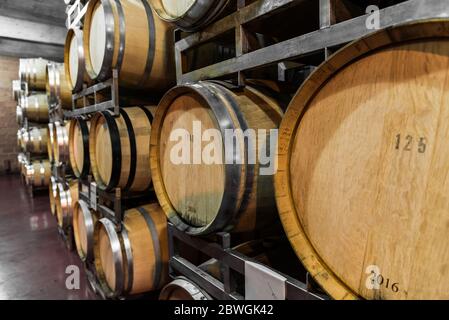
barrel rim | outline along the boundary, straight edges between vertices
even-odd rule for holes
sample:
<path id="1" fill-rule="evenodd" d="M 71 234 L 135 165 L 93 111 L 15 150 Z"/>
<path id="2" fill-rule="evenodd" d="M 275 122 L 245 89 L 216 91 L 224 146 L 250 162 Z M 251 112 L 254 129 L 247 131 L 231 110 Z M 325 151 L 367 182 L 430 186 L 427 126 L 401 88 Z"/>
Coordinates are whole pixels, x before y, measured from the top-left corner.
<path id="1" fill-rule="evenodd" d="M 70 28 L 66 36 L 64 51 L 64 64 L 66 75 L 68 76 L 69 82 L 72 92 L 77 92 L 82 90 L 85 77 L 85 69 L 86 64 L 84 52 L 83 35 L 83 31 L 79 28 Z M 76 82 L 75 84 L 72 83 L 72 79 L 70 69 L 70 49 L 73 36 L 76 37 L 77 48 L 78 58 L 78 66 Z"/>
<path id="2" fill-rule="evenodd" d="M 94 228 L 95 226 L 93 217 L 94 213 L 90 209 L 87 203 L 84 200 L 80 199 L 74 204 L 72 223 L 75 243 L 77 250 L 78 255 L 83 262 L 92 260 L 94 256 L 93 250 L 94 234 Z M 78 218 L 80 213 L 79 210 L 81 210 L 85 224 L 87 244 L 87 253 L 82 250 L 78 229 Z"/>
<path id="3" fill-rule="evenodd" d="M 166 12 L 161 0 L 150 0 L 149 3 L 160 19 L 166 22 L 174 24 L 186 32 L 194 32 L 212 22 L 226 7 L 231 0 L 212 0 L 212 2 L 218 2 L 211 6 L 205 8 L 203 1 L 196 1 L 187 9 L 185 13 L 177 17 L 173 17 Z"/>
<path id="4" fill-rule="evenodd" d="M 55 199 L 56 201 L 56 217 L 59 227 L 64 228 L 69 226 L 72 219 L 73 212 L 72 211 L 73 205 L 73 201 L 71 193 L 69 187 L 62 183 L 57 183 L 57 195 Z"/>
<path id="5" fill-rule="evenodd" d="M 336 299 L 357 299 L 361 297 L 342 281 L 321 258 L 313 246 L 299 220 L 296 208 L 293 200 L 291 183 L 289 179 L 290 173 L 290 152 L 292 148 L 292 144 L 302 117 L 310 102 L 318 91 L 335 75 L 353 62 L 377 50 L 393 45 L 412 41 L 436 38 L 449 38 L 449 20 L 444 18 L 410 22 L 386 28 L 368 35 L 345 46 L 320 65 L 306 80 L 293 98 L 282 122 L 280 128 L 278 155 L 278 170 L 275 176 L 275 191 L 277 204 L 285 231 L 293 248 L 305 267 L 317 283 L 332 297 Z M 301 100 L 301 103 L 293 103 Z"/>
<path id="6" fill-rule="evenodd" d="M 213 300 L 211 296 L 207 292 L 201 288 L 195 283 L 189 279 L 183 276 L 177 277 L 171 282 L 164 287 L 161 291 L 159 296 L 159 300 L 167 300 L 175 290 L 180 289 L 184 290 L 187 293 L 195 300 L 199 301 L 202 300 Z"/>
<path id="7" fill-rule="evenodd" d="M 82 178 L 86 177 L 89 173 L 90 169 L 89 148 L 89 130 L 88 121 L 81 118 L 75 118 L 70 121 L 71 122 L 69 130 L 69 159 L 71 166 L 73 172 L 77 178 Z M 76 164 L 74 153 L 74 144 L 73 146 L 74 138 L 75 128 L 79 126 L 82 135 L 83 141 L 84 157 L 83 164 L 83 168 L 79 169 Z"/>
<path id="8" fill-rule="evenodd" d="M 168 112 L 170 106 L 173 101 L 180 96 L 186 93 L 192 93 L 197 95 L 206 102 L 212 111 L 215 117 L 216 125 L 222 132 L 225 137 L 225 130 L 235 130 L 236 126 L 228 108 L 222 105 L 221 102 L 215 93 L 213 84 L 208 82 L 201 82 L 197 84 L 188 84 L 176 86 L 167 92 L 161 100 L 155 115 L 152 128 L 152 132 L 150 140 L 150 164 L 154 188 L 158 199 L 168 219 L 179 229 L 191 235 L 203 235 L 212 233 L 223 229 L 234 219 L 238 212 L 242 199 L 234 199 L 236 196 L 234 190 L 240 190 L 240 185 L 246 185 L 246 165 L 238 165 L 239 160 L 234 158 L 234 164 L 225 164 L 225 180 L 224 191 L 221 206 L 218 211 L 215 219 L 205 226 L 197 227 L 190 225 L 179 216 L 171 202 L 164 184 L 159 157 L 160 147 L 159 143 L 164 119 Z"/>

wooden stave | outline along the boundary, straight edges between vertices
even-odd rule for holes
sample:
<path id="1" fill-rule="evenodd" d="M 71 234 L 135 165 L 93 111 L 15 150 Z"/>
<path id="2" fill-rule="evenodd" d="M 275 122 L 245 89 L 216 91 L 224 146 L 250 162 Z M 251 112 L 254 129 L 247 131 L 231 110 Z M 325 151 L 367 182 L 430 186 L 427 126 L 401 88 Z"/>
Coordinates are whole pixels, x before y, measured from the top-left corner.
<path id="1" fill-rule="evenodd" d="M 73 29 L 69 29 L 66 38 L 64 52 L 64 61 L 65 73 L 67 77 L 71 89 L 73 93 L 80 92 L 83 88 L 84 83 L 90 84 L 90 79 L 87 73 L 85 65 L 85 59 L 83 41 L 83 30 L 78 28 Z M 76 83 L 72 83 L 70 75 L 70 67 L 69 63 L 70 59 L 70 48 L 71 42 L 73 37 L 76 37 L 77 41 L 78 51 L 78 70 L 76 79 Z"/>
<path id="2" fill-rule="evenodd" d="M 186 296 L 190 298 L 189 300 L 196 301 L 203 301 L 214 300 L 209 294 L 187 278 L 182 276 L 177 277 L 163 288 L 159 296 L 159 300 L 182 300 Z"/>
<path id="3" fill-rule="evenodd" d="M 196 1 L 183 15 L 176 17 L 170 16 L 165 10 L 161 0 L 147 0 L 160 19 L 173 24 L 184 31 L 189 32 L 195 32 L 213 22 L 217 17 L 226 7 L 230 1 L 228 0 L 224 0 Z"/>
<path id="4" fill-rule="evenodd" d="M 128 150 L 132 150 L 133 139 L 135 140 L 134 118 L 130 117 L 128 111 L 133 110 L 141 110 L 140 117 L 147 120 L 146 128 L 151 129 L 153 119 L 149 108 L 155 107 L 132 107 L 120 109 L 120 118 L 113 118 L 112 112 L 108 111 L 97 113 L 91 120 L 91 125 L 89 135 L 89 158 L 91 171 L 99 188 L 107 191 L 111 191 L 117 187 L 126 192 L 143 192 L 150 189 L 152 182 L 151 173 L 147 177 L 143 177 L 142 182 L 136 180 L 137 170 L 146 171 L 149 160 L 149 152 L 148 159 L 139 165 L 137 164 L 138 158 L 143 156 L 147 149 L 136 144 L 135 149 L 136 157 L 131 156 L 130 166 L 130 170 L 124 169 L 122 158 L 124 147 Z M 96 127 L 101 118 L 104 118 L 110 134 L 113 155 L 112 156 L 113 161 L 110 181 L 103 181 L 100 176 L 97 162 L 96 149 Z M 143 187 L 135 188 L 134 184 L 144 184 Z M 127 134 L 125 138 L 120 135 L 119 132 L 126 132 Z M 131 171 L 131 167 L 135 168 L 135 174 Z M 128 175 L 122 175 L 124 170 Z M 125 121 L 126 116 L 130 122 Z M 127 145 L 122 145 L 124 140 Z M 121 124 L 117 124 L 120 120 Z"/>
<path id="5" fill-rule="evenodd" d="M 297 217 L 295 206 L 292 197 L 289 175 L 289 155 L 296 131 L 299 125 L 298 118 L 301 118 L 307 108 L 308 104 L 324 85 L 337 73 L 354 62 L 373 52 L 399 44 L 410 43 L 421 40 L 438 39 L 448 39 L 449 20 L 441 18 L 422 20 L 390 27 L 366 36 L 347 45 L 338 51 L 318 67 L 309 77 L 300 88 L 294 97 L 288 109 L 280 128 L 278 162 L 279 168 L 275 177 L 276 198 L 281 220 L 288 238 L 298 257 L 314 279 L 328 295 L 337 300 L 350 300 L 363 298 L 348 286 L 329 268 L 316 251 Z M 302 101 L 295 105 L 294 101 Z"/>
<path id="6" fill-rule="evenodd" d="M 93 210 L 89 209 L 89 205 L 83 200 L 79 199 L 75 204 L 73 211 L 73 218 L 72 223 L 74 235 L 75 242 L 78 255 L 83 262 L 92 261 L 94 256 L 93 248 L 94 246 L 93 242 L 94 240 L 94 229 L 95 225 L 98 220 L 96 213 Z M 85 223 L 84 227 L 86 231 L 86 243 L 87 249 L 84 253 L 81 243 L 79 232 L 79 214 L 83 214 L 83 219 Z"/>
<path id="7" fill-rule="evenodd" d="M 61 105 L 62 108 L 68 110 L 72 109 L 72 94 L 66 74 L 64 64 L 51 62 L 47 65 L 46 72 L 46 88 L 48 104 L 51 106 Z"/>
<path id="8" fill-rule="evenodd" d="M 26 181 L 28 186 L 39 187 L 48 187 L 50 182 L 51 172 L 51 168 L 49 160 L 41 160 L 39 161 L 34 161 L 26 167 Z M 37 181 L 37 174 L 39 174 L 39 178 Z"/>
<path id="9" fill-rule="evenodd" d="M 46 94 L 34 94 L 27 97 L 23 97 L 22 106 L 23 112 L 23 116 L 27 118 L 30 122 L 43 123 L 47 123 L 49 120 L 49 108 Z"/>
<path id="10" fill-rule="evenodd" d="M 130 295 L 153 291 L 160 289 L 168 282 L 168 261 L 169 257 L 168 246 L 167 221 L 159 205 L 156 203 L 146 205 L 126 211 L 123 227 L 121 233 L 117 233 L 115 226 L 109 219 L 103 218 L 97 221 L 94 228 L 94 262 L 99 281 L 105 289 L 106 295 L 110 298 Z M 136 278 L 134 272 L 135 258 L 136 252 L 140 255 L 144 254 L 145 250 L 137 249 L 133 248 L 131 239 L 132 237 L 127 228 L 127 219 L 132 220 L 131 213 L 133 212 L 140 215 L 144 221 L 145 227 L 152 239 L 153 248 L 159 244 L 159 258 L 155 264 L 155 272 L 152 277 L 152 281 L 151 285 L 147 284 L 145 288 L 137 292 L 133 290 Z M 112 248 L 114 257 L 115 271 L 115 288 L 110 288 L 107 282 L 103 267 L 100 259 L 99 234 L 102 228 L 105 230 L 110 242 L 113 241 Z M 152 235 L 152 230 L 157 232 L 156 238 Z M 149 219 L 144 217 L 144 212 L 146 215 Z M 150 227 L 151 223 L 154 226 Z"/>
<path id="11" fill-rule="evenodd" d="M 69 132 L 69 161 L 74 174 L 78 178 L 85 178 L 89 174 L 90 170 L 89 146 L 89 142 L 90 122 L 79 118 L 71 120 Z M 78 126 L 81 130 L 83 138 L 84 152 L 84 160 L 82 168 L 78 168 L 75 160 L 74 147 L 73 142 L 74 144 L 74 138 L 75 131 Z"/>
<path id="12" fill-rule="evenodd" d="M 157 197 L 168 219 L 179 229 L 191 235 L 207 235 L 225 229 L 237 231 L 239 227 L 234 228 L 230 227 L 231 224 L 238 225 L 238 221 L 240 214 L 238 210 L 243 200 L 241 195 L 244 191 L 239 191 L 240 194 L 236 200 L 234 198 L 235 190 L 242 190 L 242 177 L 239 177 L 241 169 L 238 165 L 231 166 L 227 165 L 227 179 L 232 185 L 225 189 L 222 205 L 216 219 L 208 225 L 203 227 L 195 227 L 186 223 L 177 213 L 170 201 L 164 185 L 161 170 L 159 163 L 159 140 L 164 117 L 167 112 L 171 102 L 178 97 L 185 93 L 199 93 L 202 98 L 209 102 L 214 101 L 210 97 L 215 95 L 214 91 L 209 91 L 209 89 L 217 90 L 218 87 L 222 94 L 229 96 L 233 91 L 226 89 L 227 85 L 220 86 L 216 83 L 202 81 L 201 85 L 206 87 L 202 88 L 197 84 L 191 85 L 190 84 L 178 86 L 169 91 L 162 99 L 155 115 L 150 144 L 150 163 L 154 189 Z M 224 105 L 216 103 L 214 112 L 216 116 L 222 110 L 227 108 Z M 283 113 L 279 105 L 276 111 L 279 117 L 278 121 L 280 122 Z M 221 131 L 228 129 L 235 129 L 236 127 L 231 126 L 227 127 L 222 127 Z M 230 112 L 240 112 L 234 102 L 234 109 Z M 223 122 L 220 118 L 220 123 L 233 123 L 232 119 Z M 248 165 L 247 174 L 251 174 L 251 166 Z M 200 87 L 202 91 L 198 91 Z"/>
<path id="13" fill-rule="evenodd" d="M 108 0 L 90 0 L 85 16 L 83 44 L 86 73 L 92 81 L 103 81 L 112 77 L 112 72 L 115 67 L 119 72 L 120 86 L 127 87 L 134 89 L 150 89 L 156 92 L 164 92 L 175 84 L 174 52 L 166 51 L 174 49 L 174 40 L 171 36 L 171 27 L 161 20 L 155 18 L 151 8 L 146 0 L 141 0 L 143 8 L 137 9 L 134 6 L 134 15 L 132 7 L 128 12 L 127 6 L 131 7 L 137 3 L 131 3 L 126 0 L 122 0 L 115 2 Z M 131 39 L 121 30 L 115 30 L 123 28 L 127 29 L 126 25 L 121 26 L 121 24 L 116 28 L 115 21 L 123 22 L 126 21 L 131 24 L 134 18 L 134 24 L 138 21 L 136 13 L 140 13 L 141 20 L 148 21 L 149 26 L 154 26 L 155 29 L 148 28 L 148 32 L 150 37 L 148 50 L 140 50 L 147 52 L 146 65 L 144 69 L 139 75 L 139 79 L 133 79 L 136 73 L 127 75 L 122 73 L 128 72 L 128 65 L 136 64 L 136 59 L 127 56 L 126 46 L 135 47 L 141 46 L 143 38 Z M 107 27 L 105 56 L 101 70 L 97 75 L 93 70 L 89 46 L 90 38 L 90 27 L 92 20 L 92 15 L 96 6 L 100 1 L 105 9 L 106 20 L 109 25 Z M 161 65 L 162 70 L 157 70 L 157 75 L 153 74 L 154 69 Z M 155 32 L 159 41 L 155 41 Z M 151 47 L 152 43 L 155 46 L 154 51 Z M 131 59 L 131 63 L 124 62 Z M 161 49 L 162 43 L 166 45 Z M 133 17 L 128 19 L 127 16 Z"/>

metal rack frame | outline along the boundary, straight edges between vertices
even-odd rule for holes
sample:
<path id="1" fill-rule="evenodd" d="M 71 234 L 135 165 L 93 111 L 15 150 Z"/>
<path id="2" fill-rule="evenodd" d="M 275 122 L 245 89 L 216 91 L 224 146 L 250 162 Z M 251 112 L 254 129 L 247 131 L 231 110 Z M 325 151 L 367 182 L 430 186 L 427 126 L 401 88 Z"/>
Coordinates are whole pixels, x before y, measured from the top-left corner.
<path id="1" fill-rule="evenodd" d="M 238 10 L 232 14 L 216 22 L 200 32 L 189 35 L 181 40 L 179 29 L 175 36 L 175 57 L 177 80 L 178 84 L 182 84 L 217 78 L 234 74 L 238 75 L 239 85 L 244 81 L 243 72 L 249 70 L 307 56 L 316 52 L 323 51 L 326 57 L 331 53 L 333 49 L 374 32 L 366 27 L 367 14 L 332 25 L 332 0 L 319 0 L 319 11 L 320 29 L 310 33 L 304 34 L 252 52 L 246 52 L 246 36 L 245 25 L 257 19 L 269 17 L 278 14 L 279 10 L 287 8 L 306 0 L 259 0 L 245 7 L 245 0 L 238 0 Z M 449 16 L 449 8 L 446 0 L 409 0 L 380 10 L 380 27 L 383 28 L 416 20 L 436 18 Z M 235 29 L 236 57 L 228 60 L 188 72 L 183 72 L 184 51 L 209 41 L 224 33 Z"/>
<path id="2" fill-rule="evenodd" d="M 87 10 L 87 5 L 83 5 L 80 0 L 76 0 L 74 4 L 70 6 L 68 6 L 66 11 L 67 15 L 66 25 L 67 29 L 75 28 L 81 26 L 82 24 L 81 20 L 82 20 Z"/>
<path id="3" fill-rule="evenodd" d="M 171 278 L 175 278 L 179 275 L 185 276 L 193 281 L 215 299 L 224 300 L 245 300 L 245 297 L 235 292 L 233 277 L 233 271 L 245 276 L 245 264 L 254 260 L 236 251 L 231 248 L 231 235 L 225 232 L 217 234 L 218 241 L 214 242 L 198 237 L 192 237 L 177 229 L 173 224 L 168 223 L 168 231 L 170 258 L 169 265 Z M 186 244 L 191 247 L 200 252 L 223 263 L 224 279 L 222 283 L 183 257 L 177 248 L 179 242 Z M 285 294 L 286 300 L 320 300 L 327 299 L 327 297 L 317 292 L 314 288 L 316 288 L 311 277 L 307 276 L 308 282 L 304 283 L 289 276 L 281 273 L 265 265 L 274 274 L 285 277 Z"/>

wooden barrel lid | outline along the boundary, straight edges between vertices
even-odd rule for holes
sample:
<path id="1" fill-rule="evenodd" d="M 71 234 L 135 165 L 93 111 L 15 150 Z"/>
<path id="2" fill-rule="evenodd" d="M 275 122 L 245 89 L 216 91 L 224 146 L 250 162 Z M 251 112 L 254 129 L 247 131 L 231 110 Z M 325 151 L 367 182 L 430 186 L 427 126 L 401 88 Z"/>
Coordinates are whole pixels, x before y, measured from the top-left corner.
<path id="1" fill-rule="evenodd" d="M 90 133 L 91 135 L 94 134 L 96 138 L 95 140 L 96 144 L 94 148 L 96 160 L 96 164 L 102 164 L 97 166 L 98 174 L 101 180 L 106 184 L 111 180 L 112 175 L 113 159 L 111 155 L 113 154 L 111 141 L 109 129 L 107 125 L 105 117 L 100 117 L 95 128 L 95 132 Z"/>
<path id="2" fill-rule="evenodd" d="M 196 1 L 197 0 L 162 0 L 161 2 L 166 14 L 176 19 L 177 18 L 184 16 L 186 13 L 192 6 Z"/>
<path id="3" fill-rule="evenodd" d="M 93 71 L 97 76 L 100 72 L 103 64 L 105 54 L 106 46 L 106 25 L 105 12 L 101 1 L 98 1 L 94 7 L 89 28 L 89 40 L 89 53 L 90 61 Z"/>
<path id="4" fill-rule="evenodd" d="M 360 297 L 371 299 L 435 299 L 448 298 L 449 268 L 447 263 L 449 244 L 447 236 L 449 206 L 447 176 L 449 172 L 449 153 L 445 147 L 449 129 L 447 123 L 449 98 L 446 79 L 449 71 L 449 20 L 433 20 L 394 27 L 376 33 L 345 47 L 318 68 L 304 84 L 291 103 L 280 129 L 279 170 L 276 176 L 276 195 L 281 218 L 288 236 L 297 254 L 316 281 L 335 299 L 346 299 Z"/>
<path id="5" fill-rule="evenodd" d="M 179 156 L 176 145 L 180 145 L 179 139 L 173 139 L 172 134 L 178 130 L 184 130 L 193 136 L 194 132 L 194 122 L 201 123 L 201 135 L 208 129 L 219 129 L 216 119 L 210 108 L 200 96 L 193 94 L 187 94 L 178 97 L 173 102 L 165 117 L 160 136 L 161 173 L 164 179 L 164 184 L 170 201 L 181 218 L 191 225 L 198 227 L 206 226 L 214 220 L 222 202 L 225 182 L 225 170 L 223 164 L 206 164 L 200 160 L 197 165 L 192 152 L 194 145 L 188 150 L 190 164 L 179 165 L 172 156 Z M 200 142 L 201 152 L 209 142 Z M 197 181 L 191 184 L 183 184 L 178 181 Z M 222 147 L 218 143 L 218 148 Z"/>

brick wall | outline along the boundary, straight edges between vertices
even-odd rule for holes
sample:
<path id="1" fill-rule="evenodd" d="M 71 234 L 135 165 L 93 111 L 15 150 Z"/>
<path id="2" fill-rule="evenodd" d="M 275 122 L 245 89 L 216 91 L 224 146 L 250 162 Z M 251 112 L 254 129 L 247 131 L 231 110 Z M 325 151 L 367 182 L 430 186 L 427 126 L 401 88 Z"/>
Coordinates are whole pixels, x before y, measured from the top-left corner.
<path id="1" fill-rule="evenodd" d="M 9 169 L 14 172 L 18 171 L 17 155 L 18 151 L 17 144 L 17 133 L 18 127 L 15 116 L 17 103 L 12 99 L 12 81 L 18 78 L 19 59 L 17 58 L 4 57 L 0 56 L 0 174 L 4 174 Z"/>

